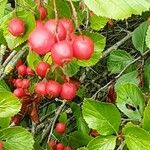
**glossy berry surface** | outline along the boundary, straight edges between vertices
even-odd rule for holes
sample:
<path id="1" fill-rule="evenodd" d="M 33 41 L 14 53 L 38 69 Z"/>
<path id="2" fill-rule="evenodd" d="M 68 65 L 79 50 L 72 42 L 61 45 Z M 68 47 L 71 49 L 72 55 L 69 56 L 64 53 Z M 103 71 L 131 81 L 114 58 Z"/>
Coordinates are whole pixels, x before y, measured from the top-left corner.
<path id="1" fill-rule="evenodd" d="M 65 29 L 63 25 L 58 21 L 58 23 L 55 19 L 52 19 L 48 20 L 45 24 L 46 29 L 50 32 L 48 33 L 51 33 L 54 37 L 55 35 L 55 39 L 58 39 L 56 38 L 58 35 L 59 40 L 65 40 L 66 36 L 66 34 L 67 34 Z"/>
<path id="2" fill-rule="evenodd" d="M 8 29 L 10 33 L 14 36 L 20 36 L 24 34 L 25 30 L 25 25 L 24 21 L 20 18 L 15 18 L 11 20 L 10 21 L 8 25 Z"/>
<path id="3" fill-rule="evenodd" d="M 38 94 L 44 96 L 47 94 L 46 91 L 46 82 L 40 82 L 36 84 L 35 89 L 36 94 Z"/>
<path id="4" fill-rule="evenodd" d="M 62 85 L 61 95 L 60 95 L 62 99 L 69 100 L 71 100 L 75 98 L 76 97 L 76 93 L 77 89 L 76 85 L 72 83 L 67 83 L 69 82 L 65 83 Z"/>
<path id="5" fill-rule="evenodd" d="M 18 73 L 18 75 L 23 76 L 25 76 L 27 72 L 26 73 L 27 68 L 26 65 L 22 64 L 24 65 L 20 65 L 17 69 Z"/>
<path id="6" fill-rule="evenodd" d="M 39 62 L 36 67 L 36 72 L 38 75 L 39 76 L 43 78 L 45 77 L 47 73 L 49 68 L 50 68 L 50 65 L 48 63 L 41 61 L 43 62 Z"/>
<path id="7" fill-rule="evenodd" d="M 52 47 L 51 53 L 52 55 L 52 59 L 54 63 L 59 65 L 62 66 L 63 66 L 63 64 L 70 61 L 73 57 L 73 49 L 70 43 L 66 41 L 61 41 L 57 43 Z"/>
<path id="8" fill-rule="evenodd" d="M 16 97 L 21 98 L 25 96 L 26 95 L 24 89 L 20 88 L 18 88 L 13 91 L 15 92 L 13 92 Z"/>
<path id="9" fill-rule="evenodd" d="M 58 82 L 51 80 L 49 81 L 48 82 L 46 86 L 46 91 L 48 95 L 54 97 L 58 97 L 60 94 L 61 90 L 61 86 Z"/>
<path id="10" fill-rule="evenodd" d="M 65 132 L 66 126 L 64 123 L 58 122 L 60 123 L 57 123 L 55 127 L 55 131 L 59 134 L 63 134 Z"/>
<path id="11" fill-rule="evenodd" d="M 29 43 L 29 45 L 33 51 L 40 55 L 44 55 L 49 52 L 50 52 L 52 47 L 55 42 L 55 40 L 53 36 L 48 32 L 44 26 L 40 25 L 38 26 L 37 26 L 35 30 L 30 34 L 28 39 Z"/>
<path id="12" fill-rule="evenodd" d="M 76 57 L 78 59 L 82 60 L 86 60 L 90 59 L 94 51 L 94 44 L 91 38 L 90 38 L 86 36 L 80 36 L 76 37 L 73 43 L 74 57 Z"/>

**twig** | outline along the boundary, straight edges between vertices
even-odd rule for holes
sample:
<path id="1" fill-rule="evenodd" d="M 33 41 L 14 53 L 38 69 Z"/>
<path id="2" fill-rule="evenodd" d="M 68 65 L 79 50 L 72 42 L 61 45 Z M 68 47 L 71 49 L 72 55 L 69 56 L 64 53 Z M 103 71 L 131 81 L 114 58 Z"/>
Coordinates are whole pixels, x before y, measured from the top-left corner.
<path id="1" fill-rule="evenodd" d="M 5 45 L 1 45 L 0 48 L 0 69 L 2 64 L 3 58 L 3 57 L 5 54 L 6 50 L 6 46 Z"/>
<path id="2" fill-rule="evenodd" d="M 109 82 L 104 86 L 97 91 L 92 97 L 94 99 L 95 99 L 97 94 L 101 91 L 108 87 L 109 86 L 114 82 L 121 77 L 121 75 L 125 72 L 128 67 L 136 62 L 141 59 L 141 56 L 138 57 L 132 61 L 127 65 L 126 65 L 122 71 L 112 80 Z M 148 51 L 147 51 L 144 53 L 143 53 L 142 57 L 146 56 L 150 51 L 149 49 Z"/>
<path id="3" fill-rule="evenodd" d="M 74 17 L 76 26 L 80 34 L 82 35 L 81 29 L 80 29 L 78 21 L 77 13 L 73 3 L 72 0 L 69 0 L 72 10 L 73 16 Z"/>
<path id="4" fill-rule="evenodd" d="M 53 5 L 55 14 L 55 18 L 57 22 L 58 20 L 58 14 L 56 4 L 56 0 L 53 0 Z"/>
<path id="5" fill-rule="evenodd" d="M 122 39 L 109 48 L 105 51 L 103 53 L 102 57 L 106 57 L 111 51 L 115 50 L 121 45 L 125 42 L 130 38 L 131 38 L 132 34 L 132 32 L 130 32 L 126 35 L 128 36 L 126 36 Z"/>

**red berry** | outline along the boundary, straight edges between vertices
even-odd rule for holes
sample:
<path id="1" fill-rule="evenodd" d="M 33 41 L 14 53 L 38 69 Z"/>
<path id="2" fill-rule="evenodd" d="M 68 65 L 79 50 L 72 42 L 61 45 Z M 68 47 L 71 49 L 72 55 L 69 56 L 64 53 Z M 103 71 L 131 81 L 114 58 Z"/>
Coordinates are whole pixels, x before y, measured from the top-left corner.
<path id="1" fill-rule="evenodd" d="M 3 150 L 3 144 L 0 140 L 0 150 Z"/>
<path id="2" fill-rule="evenodd" d="M 15 89 L 13 93 L 15 93 L 13 94 L 19 98 L 21 98 L 25 96 L 26 95 L 24 89 L 20 88 L 16 88 L 18 89 Z"/>
<path id="3" fill-rule="evenodd" d="M 65 150 L 71 150 L 73 149 L 69 146 L 68 146 L 63 149 Z"/>
<path id="4" fill-rule="evenodd" d="M 55 19 L 51 19 L 47 21 L 45 25 L 46 29 L 54 36 L 55 36 L 56 39 L 56 33 L 59 39 L 60 40 L 64 40 L 66 37 L 66 31 L 63 25 L 59 22 L 58 23 Z"/>
<path id="5" fill-rule="evenodd" d="M 46 90 L 47 94 L 53 97 L 58 97 L 60 94 L 61 90 L 61 86 L 58 82 L 51 80 L 49 81 L 48 82 L 46 88 Z"/>
<path id="6" fill-rule="evenodd" d="M 50 52 L 52 47 L 55 42 L 55 40 L 53 36 L 48 32 L 44 26 L 40 25 L 38 26 L 37 26 L 35 30 L 30 34 L 28 39 L 29 43 L 29 45 L 33 51 L 35 51 L 37 54 L 44 55 L 49 52 Z"/>
<path id="7" fill-rule="evenodd" d="M 36 84 L 35 88 L 35 92 L 40 95 L 45 96 L 47 94 L 46 91 L 46 82 L 40 82 Z"/>
<path id="8" fill-rule="evenodd" d="M 72 21 L 68 19 L 60 19 L 59 22 L 63 25 L 67 32 L 68 33 L 72 33 L 74 29 L 74 25 Z"/>
<path id="9" fill-rule="evenodd" d="M 28 66 L 26 71 L 28 75 L 34 76 L 34 70 L 33 72 L 32 68 L 29 67 Z"/>
<path id="10" fill-rule="evenodd" d="M 41 77 L 44 78 L 45 77 L 47 73 L 49 68 L 50 68 L 50 65 L 48 63 L 44 62 L 39 62 L 37 65 L 36 69 L 36 73 Z"/>
<path id="11" fill-rule="evenodd" d="M 66 41 L 61 41 L 57 43 L 52 47 L 51 54 L 52 54 L 52 58 L 54 62 L 55 63 L 61 66 L 64 66 L 62 65 L 66 62 L 69 62 L 73 57 L 73 51 L 72 47 L 70 43 Z"/>
<path id="12" fill-rule="evenodd" d="M 20 65 L 17 69 L 18 73 L 18 75 L 25 76 L 27 72 L 26 73 L 27 68 L 26 65 L 22 64 L 24 65 Z"/>
<path id="13" fill-rule="evenodd" d="M 58 143 L 56 147 L 56 150 L 64 150 L 64 145 L 62 143 Z"/>
<path id="14" fill-rule="evenodd" d="M 64 83 L 62 86 L 61 94 L 60 94 L 62 99 L 69 100 L 71 100 L 75 98 L 76 97 L 76 93 L 77 89 L 76 85 L 72 83 Z"/>
<path id="15" fill-rule="evenodd" d="M 22 87 L 23 89 L 27 89 L 29 86 L 29 81 L 30 83 L 29 79 L 23 79 L 22 82 Z"/>
<path id="16" fill-rule="evenodd" d="M 23 61 L 20 59 L 19 59 L 16 65 L 16 69 L 17 68 L 21 65 L 23 65 Z"/>
<path id="17" fill-rule="evenodd" d="M 8 25 L 8 29 L 10 33 L 14 36 L 21 36 L 25 31 L 25 24 L 23 20 L 19 18 L 15 18 L 11 20 L 10 21 Z"/>
<path id="18" fill-rule="evenodd" d="M 40 19 L 43 20 L 45 19 L 47 15 L 47 11 L 45 7 L 41 6 L 39 7 Z"/>
<path id="19" fill-rule="evenodd" d="M 66 127 L 64 123 L 63 123 L 60 122 L 56 124 L 55 131 L 59 134 L 63 134 L 65 131 Z"/>
<path id="20" fill-rule="evenodd" d="M 22 80 L 20 79 L 16 79 L 15 83 L 14 84 L 17 88 L 21 88 L 22 86 Z"/>
<path id="21" fill-rule="evenodd" d="M 74 57 L 76 57 L 78 59 L 82 60 L 86 60 L 90 59 L 94 51 L 94 44 L 91 38 L 90 38 L 86 36 L 80 36 L 76 37 L 73 43 Z"/>
<path id="22" fill-rule="evenodd" d="M 40 20 L 36 20 L 36 25 L 37 29 L 39 27 L 44 27 L 44 25 L 42 21 Z"/>
<path id="23" fill-rule="evenodd" d="M 52 148 L 52 150 L 56 150 L 56 141 L 54 140 L 50 140 L 48 144 L 49 144 L 50 148 Z"/>

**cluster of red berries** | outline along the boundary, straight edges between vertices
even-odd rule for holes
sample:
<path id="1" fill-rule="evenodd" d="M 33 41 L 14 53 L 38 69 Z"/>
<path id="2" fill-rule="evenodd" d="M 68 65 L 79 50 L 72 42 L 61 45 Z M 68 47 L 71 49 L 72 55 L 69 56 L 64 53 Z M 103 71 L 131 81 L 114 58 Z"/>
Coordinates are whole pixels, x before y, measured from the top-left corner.
<path id="1" fill-rule="evenodd" d="M 48 143 L 52 150 L 71 150 L 73 149 L 69 146 L 67 146 L 65 147 L 63 143 L 58 143 L 54 140 L 50 140 L 49 143 Z"/>

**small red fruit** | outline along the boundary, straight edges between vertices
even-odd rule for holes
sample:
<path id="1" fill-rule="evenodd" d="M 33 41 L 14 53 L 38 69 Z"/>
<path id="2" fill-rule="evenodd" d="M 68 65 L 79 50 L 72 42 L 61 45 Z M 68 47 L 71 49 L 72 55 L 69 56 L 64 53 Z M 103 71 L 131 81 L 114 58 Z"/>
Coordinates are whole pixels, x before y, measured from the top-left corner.
<path id="1" fill-rule="evenodd" d="M 16 69 L 17 68 L 24 63 L 23 62 L 21 59 L 19 59 L 16 65 Z"/>
<path id="2" fill-rule="evenodd" d="M 65 150 L 71 150 L 73 149 L 69 146 L 68 146 L 63 149 Z"/>
<path id="3" fill-rule="evenodd" d="M 45 19 L 47 15 L 47 11 L 45 7 L 41 6 L 39 7 L 40 19 L 43 20 Z"/>
<path id="4" fill-rule="evenodd" d="M 82 60 L 86 60 L 90 59 L 94 51 L 94 44 L 91 38 L 90 38 L 86 36 L 80 36 L 76 37 L 73 43 L 74 57 L 76 57 L 78 59 Z"/>
<path id="5" fill-rule="evenodd" d="M 1 140 L 0 143 L 0 150 L 3 150 L 3 144 Z"/>
<path id="6" fill-rule="evenodd" d="M 10 21 L 8 25 L 8 29 L 10 33 L 14 36 L 21 36 L 25 31 L 25 25 L 24 21 L 20 18 L 15 18 L 11 20 Z"/>
<path id="7" fill-rule="evenodd" d="M 48 95 L 54 97 L 58 97 L 60 94 L 61 90 L 61 86 L 58 82 L 51 80 L 49 81 L 48 82 L 46 86 L 46 91 Z"/>
<path id="8" fill-rule="evenodd" d="M 44 78 L 46 76 L 47 72 L 50 67 L 51 66 L 47 63 L 42 61 L 43 62 L 40 62 L 38 63 L 36 68 L 36 72 L 40 77 Z"/>
<path id="9" fill-rule="evenodd" d="M 38 25 L 34 31 L 30 34 L 28 39 L 29 43 L 29 45 L 33 51 L 35 51 L 37 54 L 44 55 L 49 52 L 50 52 L 52 47 L 55 42 L 55 40 L 53 36 L 48 32 L 44 26 L 40 25 Z"/>
<path id="10" fill-rule="evenodd" d="M 61 41 L 57 43 L 52 47 L 51 53 L 52 55 L 52 59 L 54 62 L 55 63 L 61 66 L 64 66 L 62 65 L 66 62 L 69 62 L 73 57 L 73 49 L 70 43 L 66 41 Z"/>
<path id="11" fill-rule="evenodd" d="M 74 30 L 74 25 L 72 21 L 68 19 L 60 19 L 59 22 L 63 25 L 66 30 L 67 33 L 72 33 Z"/>
<path id="12" fill-rule="evenodd" d="M 56 133 L 61 134 L 63 134 L 65 132 L 66 126 L 64 123 L 59 122 L 58 124 L 57 122 L 55 129 Z"/>
<path id="13" fill-rule="evenodd" d="M 27 72 L 26 73 L 27 68 L 26 65 L 22 64 L 24 65 L 20 65 L 17 69 L 18 73 L 18 75 L 25 76 Z"/>
<path id="14" fill-rule="evenodd" d="M 20 79 L 16 79 L 15 83 L 14 84 L 17 88 L 21 88 L 22 86 L 22 80 Z"/>
<path id="15" fill-rule="evenodd" d="M 29 87 L 29 83 L 30 83 L 29 79 L 23 79 L 22 82 L 22 87 L 23 89 L 27 89 Z"/>
<path id="16" fill-rule="evenodd" d="M 64 83 L 62 86 L 61 94 L 60 94 L 62 99 L 69 100 L 71 100 L 75 98 L 76 96 L 76 94 L 77 88 L 75 84 L 71 83 L 67 82 L 69 83 Z"/>
<path id="17" fill-rule="evenodd" d="M 40 20 L 36 20 L 36 25 L 37 29 L 39 27 L 44 27 L 44 25 L 42 21 Z"/>
<path id="18" fill-rule="evenodd" d="M 35 88 L 35 92 L 40 95 L 45 96 L 47 94 L 46 91 L 46 82 L 40 82 L 36 84 Z"/>
<path id="19" fill-rule="evenodd" d="M 15 92 L 13 92 L 16 97 L 21 98 L 25 96 L 26 95 L 24 89 L 20 88 L 18 88 L 13 91 Z"/>
<path id="20" fill-rule="evenodd" d="M 34 76 L 34 70 L 33 72 L 32 68 L 29 67 L 28 66 L 26 71 L 28 75 L 33 76 Z"/>
<path id="21" fill-rule="evenodd" d="M 64 145 L 62 143 L 58 143 L 56 147 L 56 150 L 64 150 Z"/>
<path id="22" fill-rule="evenodd" d="M 47 29 L 54 37 L 55 35 L 55 39 L 57 39 L 56 36 L 57 35 L 60 41 L 61 40 L 65 40 L 66 36 L 66 31 L 64 27 L 60 22 L 55 20 L 56 19 L 51 19 L 49 20 L 45 23 L 46 30 Z"/>
<path id="23" fill-rule="evenodd" d="M 50 140 L 48 144 L 49 144 L 50 148 L 52 148 L 52 150 L 56 150 L 56 141 L 54 140 Z"/>

